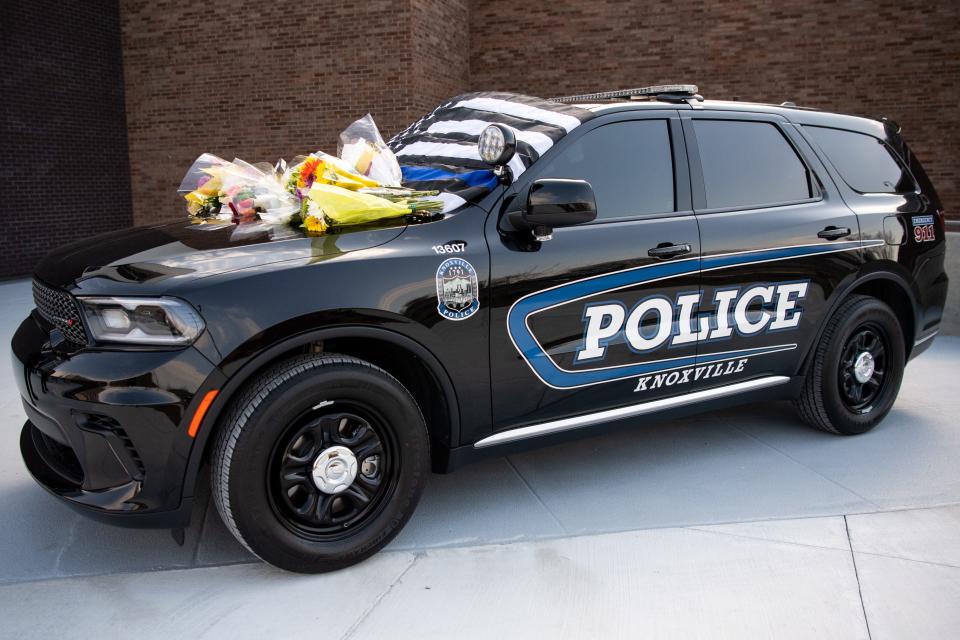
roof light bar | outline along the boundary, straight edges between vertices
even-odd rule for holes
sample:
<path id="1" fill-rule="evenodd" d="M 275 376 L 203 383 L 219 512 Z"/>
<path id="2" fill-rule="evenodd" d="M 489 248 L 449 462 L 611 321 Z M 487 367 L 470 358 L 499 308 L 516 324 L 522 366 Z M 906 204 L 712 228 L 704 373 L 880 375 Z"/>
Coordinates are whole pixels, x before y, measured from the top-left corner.
<path id="1" fill-rule="evenodd" d="M 563 103 L 595 101 L 619 98 L 632 98 L 638 96 L 655 96 L 669 94 L 675 96 L 681 95 L 692 98 L 696 97 L 699 91 L 697 85 L 687 84 L 672 84 L 668 85 L 659 85 L 637 88 L 567 96 L 551 98 L 550 101 Z"/>

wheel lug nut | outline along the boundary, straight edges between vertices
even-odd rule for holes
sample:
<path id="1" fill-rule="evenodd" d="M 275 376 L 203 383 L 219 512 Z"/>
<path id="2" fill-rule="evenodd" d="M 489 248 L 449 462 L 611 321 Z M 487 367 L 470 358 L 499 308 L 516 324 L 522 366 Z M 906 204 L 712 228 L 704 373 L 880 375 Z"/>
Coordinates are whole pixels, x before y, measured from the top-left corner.
<path id="1" fill-rule="evenodd" d="M 361 474 L 367 478 L 371 478 L 375 476 L 379 469 L 379 456 L 373 455 L 375 456 L 370 456 L 364 459 L 361 465 Z"/>

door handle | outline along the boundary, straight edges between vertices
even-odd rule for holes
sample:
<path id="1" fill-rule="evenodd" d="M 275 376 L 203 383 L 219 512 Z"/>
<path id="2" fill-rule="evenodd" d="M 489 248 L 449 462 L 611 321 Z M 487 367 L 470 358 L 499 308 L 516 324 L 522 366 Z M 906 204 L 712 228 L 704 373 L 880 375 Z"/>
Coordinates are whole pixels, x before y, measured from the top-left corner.
<path id="1" fill-rule="evenodd" d="M 829 226 L 817 233 L 818 237 L 824 239 L 833 240 L 848 236 L 851 234 L 850 228 L 842 227 Z"/>
<path id="2" fill-rule="evenodd" d="M 664 243 L 648 250 L 648 256 L 656 258 L 669 258 L 692 252 L 692 248 L 690 244 L 686 243 L 672 244 Z"/>

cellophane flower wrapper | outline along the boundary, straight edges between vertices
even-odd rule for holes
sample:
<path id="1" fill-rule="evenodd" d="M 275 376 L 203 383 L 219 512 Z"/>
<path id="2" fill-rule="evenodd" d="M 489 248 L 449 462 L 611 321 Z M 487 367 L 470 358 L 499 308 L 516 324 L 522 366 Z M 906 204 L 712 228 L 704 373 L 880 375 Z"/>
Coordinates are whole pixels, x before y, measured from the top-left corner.
<path id="1" fill-rule="evenodd" d="M 391 201 L 377 196 L 355 191 L 334 185 L 317 182 L 310 188 L 309 199 L 318 206 L 330 226 L 345 226 L 374 223 L 386 219 L 402 217 L 412 212 L 410 207 L 403 203 Z"/>
<path id="2" fill-rule="evenodd" d="M 190 215 L 202 222 L 217 220 L 234 223 L 252 230 L 252 226 L 293 223 L 312 233 L 325 233 L 329 228 L 368 224 L 407 216 L 426 218 L 443 211 L 444 203 L 436 191 L 414 191 L 400 185 L 401 172 L 393 152 L 385 145 L 369 114 L 348 127 L 341 136 L 343 157 L 332 156 L 321 151 L 295 157 L 288 166 L 282 159 L 274 167 L 266 163 L 252 164 L 237 158 L 230 162 L 211 154 L 202 154 L 189 169 L 180 186 Z"/>
<path id="3" fill-rule="evenodd" d="M 240 159 L 235 159 L 221 169 L 222 183 L 222 199 L 230 209 L 234 217 L 240 222 L 260 221 L 279 224 L 289 222 L 300 210 L 300 205 L 296 198 L 287 191 L 273 167 L 268 164 L 253 165 Z"/>
<path id="4" fill-rule="evenodd" d="M 217 218 L 221 212 L 220 194 L 222 185 L 221 170 L 230 163 L 212 154 L 204 153 L 197 158 L 185 174 L 178 189 L 179 193 L 186 199 L 188 212 L 191 216 L 201 219 Z"/>
<path id="5" fill-rule="evenodd" d="M 367 114 L 347 127 L 339 136 L 338 156 L 353 167 L 356 172 L 377 181 L 381 185 L 387 187 L 400 187 L 402 179 L 402 173 L 398 162 L 393 152 L 385 143 L 371 115 Z"/>
<path id="6" fill-rule="evenodd" d="M 288 223 L 300 209 L 298 200 L 286 191 L 277 172 L 268 164 L 253 165 L 240 159 L 229 162 L 211 154 L 205 153 L 198 157 L 182 180 L 179 191 L 184 194 L 189 214 L 201 220 L 212 219 L 239 222 L 249 222 Z"/>

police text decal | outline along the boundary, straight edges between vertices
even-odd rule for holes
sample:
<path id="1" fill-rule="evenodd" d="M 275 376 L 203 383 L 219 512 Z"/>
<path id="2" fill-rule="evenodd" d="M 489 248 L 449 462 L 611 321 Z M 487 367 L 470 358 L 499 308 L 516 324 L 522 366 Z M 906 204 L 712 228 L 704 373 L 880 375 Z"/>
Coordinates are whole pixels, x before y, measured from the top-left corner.
<path id="1" fill-rule="evenodd" d="M 799 282 L 717 290 L 713 297 L 715 312 L 709 315 L 699 315 L 697 310 L 701 303 L 702 292 L 683 293 L 673 300 L 660 296 L 649 297 L 639 302 L 629 311 L 623 303 L 616 301 L 591 304 L 584 309 L 584 340 L 576 355 L 575 362 L 601 359 L 605 356 L 607 345 L 614 341 L 625 341 L 633 351 L 648 352 L 667 346 L 691 345 L 699 340 L 711 340 L 731 337 L 735 331 L 740 335 L 751 336 L 765 332 L 796 328 L 803 312 L 797 303 L 805 297 L 809 282 Z"/>

